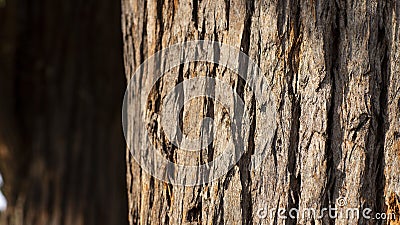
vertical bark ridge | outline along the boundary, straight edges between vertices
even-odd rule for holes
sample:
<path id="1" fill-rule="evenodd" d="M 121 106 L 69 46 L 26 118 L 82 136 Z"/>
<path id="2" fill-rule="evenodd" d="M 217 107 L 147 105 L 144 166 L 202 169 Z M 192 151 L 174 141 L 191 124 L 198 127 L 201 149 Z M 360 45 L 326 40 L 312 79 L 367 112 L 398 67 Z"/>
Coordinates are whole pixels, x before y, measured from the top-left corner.
<path id="1" fill-rule="evenodd" d="M 400 1 L 392 1 L 388 3 L 387 18 L 385 24 L 390 23 L 391 25 L 386 31 L 389 44 L 388 45 L 389 51 L 387 52 L 388 56 L 387 80 L 387 128 L 384 147 L 385 163 L 384 175 L 385 179 L 383 182 L 385 183 L 385 201 L 388 213 L 393 213 L 396 215 L 396 219 L 391 219 L 388 224 L 398 224 L 400 220 L 399 204 L 400 188 L 400 179 L 398 175 L 400 172 L 400 143 L 400 137 L 399 132 L 400 122 L 400 88 L 399 81 L 400 73 L 399 58 L 398 53 L 400 49 L 400 24 Z"/>
<path id="2" fill-rule="evenodd" d="M 378 2 L 376 6 L 375 11 L 371 10 L 371 19 L 370 23 L 371 35 L 369 39 L 369 59 L 370 69 L 372 73 L 369 86 L 371 91 L 372 99 L 372 122 L 373 126 L 368 135 L 375 137 L 369 139 L 370 145 L 374 146 L 367 155 L 367 163 L 365 169 L 363 180 L 363 186 L 362 197 L 366 199 L 366 207 L 369 207 L 373 209 L 375 213 L 384 212 L 384 203 L 383 190 L 385 179 L 383 173 L 383 166 L 385 165 L 384 156 L 384 145 L 387 128 L 386 124 L 387 104 L 387 87 L 388 83 L 387 71 L 388 59 L 387 55 L 388 45 L 388 38 L 386 35 L 386 29 L 390 30 L 391 25 L 389 22 L 386 26 L 382 25 L 387 18 L 386 7 L 386 2 Z M 364 223 L 368 222 L 360 219 L 359 223 Z M 369 3 L 368 7 L 374 6 L 374 3 Z"/>

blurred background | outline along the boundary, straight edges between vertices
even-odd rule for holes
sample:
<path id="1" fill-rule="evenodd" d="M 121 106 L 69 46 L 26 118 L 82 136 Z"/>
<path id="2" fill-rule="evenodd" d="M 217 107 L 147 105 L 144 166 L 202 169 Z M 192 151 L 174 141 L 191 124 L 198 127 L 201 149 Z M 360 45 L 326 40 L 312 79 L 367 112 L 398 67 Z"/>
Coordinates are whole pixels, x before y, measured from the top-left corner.
<path id="1" fill-rule="evenodd" d="M 121 106 L 125 85 L 125 78 L 123 70 L 120 0 L 79 0 L 65 1 L 43 0 L 34 1 L 22 0 L 0 0 L 0 173 L 2 177 L 1 191 L 7 202 L 0 196 L 0 224 L 23 224 L 36 225 L 55 224 L 76 225 L 127 224 L 127 205 L 125 171 L 125 144 L 122 133 L 121 122 Z"/>

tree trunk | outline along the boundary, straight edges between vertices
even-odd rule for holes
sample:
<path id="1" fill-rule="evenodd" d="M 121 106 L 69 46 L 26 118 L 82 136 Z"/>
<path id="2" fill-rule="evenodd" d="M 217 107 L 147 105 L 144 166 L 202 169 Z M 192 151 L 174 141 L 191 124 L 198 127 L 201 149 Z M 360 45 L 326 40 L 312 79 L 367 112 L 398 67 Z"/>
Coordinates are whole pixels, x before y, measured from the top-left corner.
<path id="1" fill-rule="evenodd" d="M 7 198 L 8 206 L 6 212 L 0 215 L 0 224 L 17 225 L 26 224 L 30 225 L 63 224 L 68 225 L 127 224 L 126 192 L 123 137 L 120 127 L 120 104 L 118 100 L 122 98 L 124 84 L 123 71 L 122 42 L 120 32 L 120 2 L 105 0 L 87 1 L 64 1 L 42 0 L 33 2 L 22 0 L 5 0 L 0 5 L 0 129 L 0 171 L 4 179 L 3 192 Z"/>
<path id="2" fill-rule="evenodd" d="M 148 110 L 145 114 L 128 117 L 128 145 L 136 152 L 148 148 L 149 143 L 140 137 L 147 135 L 138 127 L 139 119 L 147 124 L 149 135 L 160 142 L 155 148 L 171 161 L 179 164 L 188 154 L 172 146 L 160 130 L 160 119 L 155 115 L 161 111 L 160 106 L 169 90 L 178 83 L 196 76 L 207 76 L 220 79 L 230 83 L 243 99 L 245 111 L 252 125 L 242 132 L 247 141 L 245 151 L 240 160 L 229 172 L 216 181 L 192 187 L 175 185 L 156 179 L 141 168 L 127 150 L 129 218 L 131 224 L 371 224 L 387 222 L 363 217 L 355 218 L 333 218 L 327 215 L 306 217 L 284 218 L 277 213 L 265 216 L 259 214 L 265 210 L 282 208 L 286 214 L 294 208 L 301 212 L 305 209 L 312 208 L 319 212 L 325 208 L 358 208 L 361 212 L 369 207 L 372 211 L 371 216 L 385 212 L 397 215 L 395 219 L 388 219 L 388 224 L 398 224 L 400 220 L 399 202 L 400 186 L 400 73 L 399 43 L 400 1 L 351 1 L 347 0 L 299 1 L 232 1 L 228 0 L 202 1 L 130 1 L 124 0 L 122 17 L 124 40 L 125 69 L 128 82 L 134 79 L 137 89 L 133 91 L 138 95 L 146 93 L 150 79 L 145 77 L 133 77 L 135 71 L 146 59 L 162 49 L 177 43 L 194 40 L 212 40 L 233 46 L 247 54 L 260 68 L 271 86 L 271 94 L 277 100 L 273 106 L 277 113 L 274 118 L 275 128 L 271 131 L 273 143 L 266 151 L 266 157 L 258 170 L 250 171 L 248 165 L 254 153 L 253 145 L 257 140 L 270 138 L 269 134 L 260 132 L 265 125 L 260 122 L 262 113 L 251 95 L 244 93 L 243 82 L 233 73 L 211 63 L 190 63 L 168 73 L 153 87 L 146 102 Z M 222 108 L 206 98 L 196 98 L 185 106 L 181 117 L 183 130 L 188 135 L 201 136 L 197 122 L 202 117 L 211 116 L 214 120 L 214 126 L 222 129 L 224 121 Z M 225 136 L 217 135 L 212 144 L 200 152 L 194 159 L 199 163 L 208 162 L 224 148 Z M 129 106 L 127 111 L 134 110 L 134 106 Z"/>

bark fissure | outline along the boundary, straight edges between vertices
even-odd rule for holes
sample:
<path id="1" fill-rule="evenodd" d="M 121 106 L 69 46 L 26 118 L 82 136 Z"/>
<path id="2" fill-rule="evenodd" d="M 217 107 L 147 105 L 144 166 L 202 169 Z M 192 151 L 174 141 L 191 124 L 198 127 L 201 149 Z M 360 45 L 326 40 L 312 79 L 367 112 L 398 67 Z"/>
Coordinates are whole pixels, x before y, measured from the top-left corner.
<path id="1" fill-rule="evenodd" d="M 301 174 L 297 173 L 298 162 L 299 140 L 301 110 L 300 99 L 301 97 L 297 90 L 298 86 L 298 82 L 299 55 L 302 36 L 300 33 L 300 2 L 295 1 L 290 4 L 289 20 L 288 24 L 292 37 L 287 37 L 292 41 L 288 56 L 288 67 L 289 71 L 287 75 L 287 85 L 288 91 L 291 101 L 291 127 L 289 141 L 288 158 L 289 188 L 290 196 L 288 201 L 287 212 L 288 212 L 292 209 L 299 209 L 301 178 Z M 286 224 L 297 224 L 297 218 L 288 217 Z"/>
<path id="2" fill-rule="evenodd" d="M 378 142 L 377 151 L 378 151 L 377 158 L 376 168 L 375 169 L 377 174 L 375 183 L 376 187 L 375 200 L 376 203 L 374 207 L 376 212 L 386 212 L 385 200 L 384 195 L 386 180 L 384 171 L 385 163 L 385 137 L 386 137 L 388 128 L 387 124 L 388 112 L 388 87 L 390 80 L 390 63 L 391 65 L 389 54 L 388 52 L 391 52 L 389 43 L 392 26 L 384 26 L 383 23 L 390 24 L 391 18 L 390 13 L 388 13 L 388 4 L 382 2 L 380 4 L 383 18 L 382 21 L 379 21 L 378 40 L 378 44 L 383 50 L 383 57 L 380 62 L 381 76 L 380 90 L 379 103 L 380 108 L 378 117 L 377 138 L 378 136 L 377 144 Z"/>
<path id="3" fill-rule="evenodd" d="M 254 152 L 254 131 L 255 126 L 251 126 L 250 129 L 247 144 L 247 150 L 242 156 L 239 162 L 239 171 L 241 186 L 242 186 L 241 193 L 240 202 L 242 222 L 243 225 L 252 223 L 252 206 L 251 183 L 249 166 L 250 164 L 252 152 Z M 254 11 L 254 2 L 250 1 L 247 1 L 245 7 L 246 5 L 246 12 L 240 45 L 241 51 L 248 55 L 249 53 L 251 38 L 251 32 L 252 22 Z M 248 59 L 241 58 L 239 61 L 239 71 L 242 71 L 241 74 L 247 74 L 249 64 Z M 236 91 L 241 98 L 244 99 L 244 94 L 245 84 L 244 80 L 238 79 Z M 252 124 L 255 124 L 255 106 L 254 108 L 255 101 L 253 97 L 252 103 L 251 101 L 252 106 L 250 110 L 252 115 Z M 241 136 L 239 128 L 239 135 Z M 237 115 L 241 117 L 243 115 Z M 241 139 L 245 137 L 239 137 Z"/>
<path id="4" fill-rule="evenodd" d="M 331 42 L 330 37 L 325 37 L 325 45 L 329 47 L 326 48 L 327 53 L 325 54 L 329 63 L 328 65 L 330 66 L 329 71 L 331 78 L 331 88 L 330 107 L 328 112 L 327 131 L 327 143 L 325 152 L 327 163 L 326 171 L 327 179 L 327 184 L 325 189 L 325 193 L 323 199 L 321 199 L 325 208 L 329 208 L 331 204 L 333 198 L 334 190 L 336 183 L 336 168 L 334 160 L 334 153 L 333 142 L 337 140 L 334 139 L 335 125 L 339 122 L 334 118 L 337 118 L 336 94 L 337 90 L 336 77 L 337 64 L 339 59 L 338 51 L 336 46 L 340 46 L 340 33 L 338 21 L 339 15 L 336 14 L 336 18 L 332 23 L 332 32 L 335 38 Z M 333 218 L 326 217 L 330 224 L 334 224 L 335 219 Z"/>
<path id="5" fill-rule="evenodd" d="M 198 6 L 198 0 L 192 0 L 193 7 L 192 10 L 192 20 L 194 23 L 195 28 L 197 31 L 198 27 L 198 9 L 199 11 Z"/>

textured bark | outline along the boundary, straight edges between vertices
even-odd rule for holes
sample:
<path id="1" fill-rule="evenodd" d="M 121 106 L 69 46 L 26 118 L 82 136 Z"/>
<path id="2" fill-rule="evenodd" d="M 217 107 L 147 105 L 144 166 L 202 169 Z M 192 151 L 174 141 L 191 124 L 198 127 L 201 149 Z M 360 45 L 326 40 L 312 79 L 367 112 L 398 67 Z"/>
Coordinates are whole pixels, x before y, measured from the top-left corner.
<path id="1" fill-rule="evenodd" d="M 97 1 L 64 1 L 42 0 L 33 2 L 22 0 L 7 0 L 0 3 L 0 171 L 4 179 L 4 186 L 2 190 L 8 200 L 8 207 L 5 213 L 0 213 L 0 224 L 9 225 L 86 224 L 127 224 L 127 212 L 124 155 L 124 143 L 120 126 L 120 102 L 123 95 L 124 80 L 123 73 L 122 42 L 120 32 L 120 2 L 104 0 Z"/>
<path id="2" fill-rule="evenodd" d="M 254 106 L 254 99 L 243 88 L 243 84 L 236 75 L 217 66 L 204 63 L 182 65 L 177 71 L 166 74 L 149 97 L 149 116 L 160 111 L 160 102 L 171 87 L 185 79 L 195 76 L 212 76 L 231 83 L 243 99 L 253 125 L 243 135 L 249 139 L 245 153 L 239 162 L 228 174 L 216 181 L 205 185 L 193 187 L 172 186 L 153 178 L 139 167 L 127 150 L 129 214 L 130 224 L 362 224 L 374 224 L 378 221 L 353 218 L 348 219 L 314 218 L 281 219 L 277 217 L 258 218 L 257 212 L 260 207 L 269 208 L 299 209 L 310 208 L 319 209 L 337 206 L 336 200 L 345 197 L 349 208 L 370 208 L 375 212 L 390 212 L 399 214 L 400 174 L 400 55 L 399 42 L 400 1 L 354 1 L 346 0 L 300 1 L 296 0 L 250 1 L 222 0 L 208 1 L 132 1 L 124 0 L 122 17 L 124 40 L 125 69 L 128 82 L 141 63 L 157 51 L 176 43 L 193 40 L 213 40 L 234 46 L 247 54 L 258 64 L 273 88 L 272 94 L 276 97 L 277 127 L 273 132 L 273 146 L 267 150 L 267 156 L 260 169 L 253 173 L 247 167 L 250 158 L 254 151 L 252 144 L 256 138 L 271 135 L 257 132 L 262 124 L 257 123 L 259 114 Z M 218 128 L 223 128 L 223 110 L 207 99 L 196 99 L 183 109 L 183 129 L 198 137 L 198 125 L 195 121 L 205 116 L 213 116 Z M 131 134 L 137 130 L 135 121 L 144 119 L 153 129 L 149 132 L 164 145 L 156 145 L 172 161 L 182 163 L 189 155 L 172 147 L 159 130 L 159 118 L 136 115 L 128 124 Z M 200 163 L 212 159 L 223 147 L 225 138 L 222 134 L 215 140 L 212 146 L 201 152 L 196 158 Z M 145 149 L 148 144 L 141 137 L 146 134 L 135 134 L 133 148 Z M 133 77 L 139 86 L 135 93 L 140 95 L 146 87 L 146 78 Z M 387 221 L 393 224 L 397 221 Z"/>

